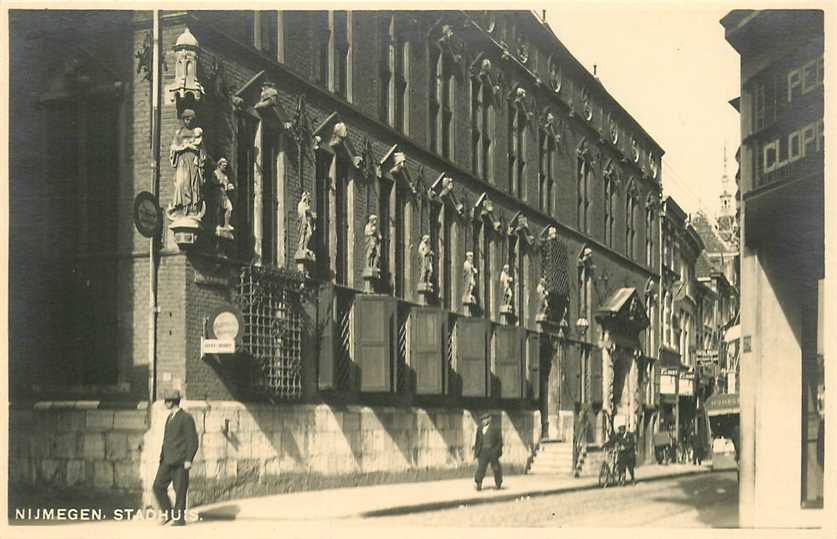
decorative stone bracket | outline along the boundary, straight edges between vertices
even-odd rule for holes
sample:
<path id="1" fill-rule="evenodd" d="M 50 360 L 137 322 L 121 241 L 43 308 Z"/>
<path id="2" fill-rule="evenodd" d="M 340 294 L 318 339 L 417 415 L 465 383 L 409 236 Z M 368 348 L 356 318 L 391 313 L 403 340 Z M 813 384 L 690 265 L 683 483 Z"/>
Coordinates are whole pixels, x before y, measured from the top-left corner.
<path id="1" fill-rule="evenodd" d="M 599 153 L 593 150 L 588 142 L 586 137 L 583 136 L 576 147 L 576 152 L 577 156 L 585 160 L 591 165 L 595 165 L 599 163 L 600 157 Z"/>
<path id="2" fill-rule="evenodd" d="M 661 205 L 661 200 L 660 202 L 661 195 L 660 191 L 655 193 L 653 192 L 648 194 L 645 204 L 645 209 L 650 209 L 656 211 L 660 210 Z"/>
<path id="3" fill-rule="evenodd" d="M 360 170 L 365 158 L 355 149 L 348 135 L 348 127 L 341 119 L 337 112 L 333 112 L 314 130 L 313 134 L 315 150 L 324 150 L 322 142 L 330 129 L 329 139 L 327 144 L 329 152 L 340 156 L 348 160 L 354 168 Z"/>
<path id="4" fill-rule="evenodd" d="M 534 97 L 529 95 L 525 89 L 518 84 L 515 84 L 512 88 L 507 97 L 514 105 L 517 111 L 523 114 L 527 120 L 533 116 L 535 111 L 535 101 Z"/>
<path id="5" fill-rule="evenodd" d="M 266 78 L 266 71 L 261 71 L 253 77 L 238 90 L 233 95 L 231 99 L 234 110 L 248 115 L 280 129 L 288 129 L 292 123 L 290 117 L 285 111 L 278 99 L 278 93 L 274 83 Z"/>
<path id="6" fill-rule="evenodd" d="M 504 93 L 505 83 L 502 72 L 493 68 L 491 61 L 486 57 L 485 53 L 480 53 L 470 65 L 470 73 L 472 78 L 479 79 L 487 83 L 492 92 L 492 96 L 496 99 L 502 99 L 505 97 Z"/>
<path id="7" fill-rule="evenodd" d="M 618 165 L 612 159 L 608 159 L 604 167 L 603 172 L 603 177 L 609 177 L 613 183 L 617 188 L 621 188 L 622 180 L 621 175 L 619 171 Z"/>
<path id="8" fill-rule="evenodd" d="M 522 211 L 518 211 L 512 218 L 509 223 L 507 230 L 509 237 L 517 236 L 521 237 L 528 245 L 533 246 L 536 242 L 535 236 L 530 233 L 527 216 L 522 215 Z"/>
<path id="9" fill-rule="evenodd" d="M 430 200 L 444 204 L 446 200 L 453 208 L 460 217 L 464 216 L 464 205 L 457 200 L 454 191 L 454 180 L 442 172 L 433 184 L 428 188 L 427 195 Z"/>
<path id="10" fill-rule="evenodd" d="M 553 138 L 556 144 L 560 144 L 564 127 L 563 120 L 559 118 L 557 114 L 548 107 L 542 113 L 540 125 L 543 130 L 549 137 Z"/>
<path id="11" fill-rule="evenodd" d="M 437 45 L 444 54 L 448 54 L 453 61 L 455 63 L 459 64 L 463 58 L 464 50 L 464 45 L 462 41 L 455 33 L 452 25 L 448 24 L 441 25 L 440 35 L 436 40 Z M 433 27 L 430 32 L 433 32 Z"/>
<path id="12" fill-rule="evenodd" d="M 593 262 L 593 252 L 592 248 L 588 245 L 584 245 L 578 255 L 577 264 L 579 272 L 583 270 L 595 270 L 595 265 Z"/>
<path id="13" fill-rule="evenodd" d="M 475 203 L 473 211 L 473 216 L 475 220 L 482 219 L 492 226 L 492 227 L 498 234 L 502 228 L 502 222 L 495 216 L 493 202 L 487 197 L 487 193 L 483 193 Z"/>
<path id="14" fill-rule="evenodd" d="M 650 298 L 651 302 L 656 304 L 657 297 L 658 293 L 656 285 L 653 278 L 649 278 L 646 282 L 643 292 L 644 297 Z"/>
<path id="15" fill-rule="evenodd" d="M 402 181 L 407 185 L 414 196 L 420 195 L 420 187 L 418 178 L 413 178 L 407 165 L 407 157 L 405 153 L 400 151 L 397 144 L 392 146 L 378 163 L 381 170 L 386 171 L 393 177 Z"/>

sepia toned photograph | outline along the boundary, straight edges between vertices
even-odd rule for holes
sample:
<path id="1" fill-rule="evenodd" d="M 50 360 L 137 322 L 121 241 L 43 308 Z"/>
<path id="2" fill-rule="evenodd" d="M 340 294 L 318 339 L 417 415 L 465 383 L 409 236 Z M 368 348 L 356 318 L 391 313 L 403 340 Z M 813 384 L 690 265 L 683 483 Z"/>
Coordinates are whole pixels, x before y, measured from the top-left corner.
<path id="1" fill-rule="evenodd" d="M 825 350 L 836 350 L 827 336 L 826 235 L 825 126 L 826 9 L 793 5 L 760 9 L 728 2 L 555 2 L 537 10 L 355 6 L 246 6 L 154 5 L 83 9 L 55 5 L 7 7 L 8 177 L 8 435 L 6 532 L 68 537 L 143 535 L 183 526 L 189 536 L 271 530 L 280 536 L 371 536 L 400 529 L 433 534 L 477 527 L 506 538 L 509 528 L 570 528 L 583 535 L 612 534 L 603 529 L 707 531 L 752 528 L 823 531 L 833 499 L 834 437 L 825 438 Z"/>

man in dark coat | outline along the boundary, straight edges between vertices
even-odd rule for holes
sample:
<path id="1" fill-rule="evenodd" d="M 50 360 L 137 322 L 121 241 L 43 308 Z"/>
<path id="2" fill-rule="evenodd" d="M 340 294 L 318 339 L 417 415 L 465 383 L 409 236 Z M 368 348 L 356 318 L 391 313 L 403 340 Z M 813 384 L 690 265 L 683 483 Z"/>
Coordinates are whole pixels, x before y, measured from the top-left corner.
<path id="1" fill-rule="evenodd" d="M 494 423 L 491 414 L 484 414 L 481 418 L 481 423 L 477 430 L 474 447 L 474 455 L 478 463 L 474 479 L 476 490 L 481 490 L 483 480 L 489 463 L 491 464 L 496 487 L 500 490 L 502 483 L 502 471 L 499 460 L 502 455 L 502 448 L 503 444 L 501 431 Z"/>
<path id="2" fill-rule="evenodd" d="M 198 438 L 194 420 L 190 414 L 180 408 L 181 393 L 177 389 L 164 393 L 165 406 L 170 412 L 166 420 L 159 466 L 153 485 L 153 490 L 161 511 L 165 514 L 162 525 L 174 519 L 174 526 L 185 526 L 186 499 L 189 480 L 189 472 L 198 447 Z M 176 496 L 174 512 L 167 492 L 169 483 L 173 483 Z"/>

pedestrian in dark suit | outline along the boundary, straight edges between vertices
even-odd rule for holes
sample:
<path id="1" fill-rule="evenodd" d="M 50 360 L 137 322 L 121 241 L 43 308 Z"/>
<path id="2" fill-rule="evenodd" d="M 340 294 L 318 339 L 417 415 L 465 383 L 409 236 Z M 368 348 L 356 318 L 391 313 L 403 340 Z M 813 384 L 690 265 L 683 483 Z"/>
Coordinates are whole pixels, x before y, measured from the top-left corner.
<path id="1" fill-rule="evenodd" d="M 474 477 L 476 490 L 481 490 L 483 480 L 489 463 L 491 464 L 496 487 L 500 490 L 502 483 L 502 471 L 499 460 L 502 455 L 502 448 L 503 444 L 501 431 L 498 426 L 494 423 L 490 414 L 484 414 L 481 418 L 481 423 L 476 433 L 474 448 L 474 455 L 478 462 L 476 472 Z"/>
<path id="2" fill-rule="evenodd" d="M 161 510 L 165 515 L 162 525 L 174 519 L 174 526 L 185 526 L 186 503 L 190 469 L 198 447 L 198 438 L 194 420 L 190 414 L 180 408 L 181 393 L 177 389 L 164 393 L 165 406 L 170 412 L 166 421 L 158 471 L 153 484 L 153 491 Z M 176 496 L 174 511 L 167 493 L 168 485 L 173 482 Z"/>

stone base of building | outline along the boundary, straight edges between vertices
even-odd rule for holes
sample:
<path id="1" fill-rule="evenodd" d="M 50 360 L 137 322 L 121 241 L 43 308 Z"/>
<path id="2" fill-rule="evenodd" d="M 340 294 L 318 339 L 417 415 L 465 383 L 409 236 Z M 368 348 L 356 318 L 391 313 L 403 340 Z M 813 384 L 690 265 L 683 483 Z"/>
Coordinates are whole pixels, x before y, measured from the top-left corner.
<path id="1" fill-rule="evenodd" d="M 332 407 L 326 404 L 275 405 L 229 401 L 184 401 L 183 407 L 194 417 L 201 442 L 190 477 L 189 502 L 192 506 L 244 496 L 353 485 L 468 476 L 474 466 L 472 447 L 481 410 L 351 406 Z M 142 499 L 142 507 L 152 507 L 151 487 L 156 473 L 166 411 L 162 403 L 130 410 L 62 408 L 11 409 L 11 490 L 36 487 L 58 491 L 82 488 L 96 495 L 131 495 Z M 540 414 L 537 410 L 494 411 L 501 420 L 504 442 L 503 465 L 511 472 L 525 470 L 539 439 Z"/>

